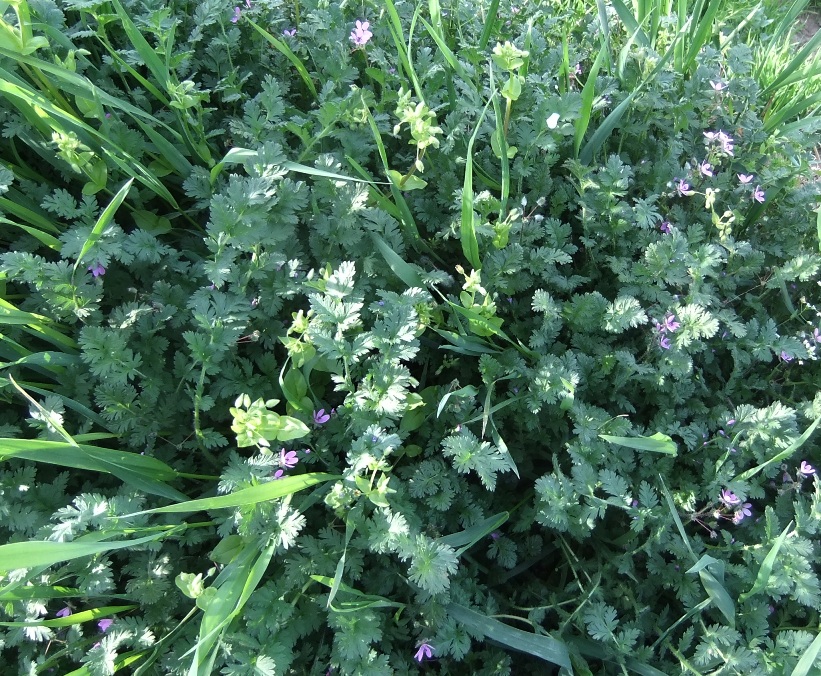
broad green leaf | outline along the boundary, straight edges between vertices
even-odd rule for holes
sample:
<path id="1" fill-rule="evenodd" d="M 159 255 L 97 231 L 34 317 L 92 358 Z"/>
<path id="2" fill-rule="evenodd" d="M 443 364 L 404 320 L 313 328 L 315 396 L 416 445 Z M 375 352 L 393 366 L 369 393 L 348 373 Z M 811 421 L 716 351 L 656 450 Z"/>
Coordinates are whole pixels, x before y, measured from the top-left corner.
<path id="1" fill-rule="evenodd" d="M 625 437 L 600 434 L 599 437 L 611 443 L 637 450 L 656 452 L 674 456 L 678 455 L 676 445 L 669 436 L 660 433 L 656 433 L 648 437 Z"/>
<path id="2" fill-rule="evenodd" d="M 452 603 L 447 606 L 447 612 L 456 622 L 465 627 L 472 633 L 480 634 L 509 648 L 520 651 L 554 664 L 571 669 L 570 656 L 565 643 L 550 636 L 526 632 L 509 626 L 487 616 L 457 604 Z"/>

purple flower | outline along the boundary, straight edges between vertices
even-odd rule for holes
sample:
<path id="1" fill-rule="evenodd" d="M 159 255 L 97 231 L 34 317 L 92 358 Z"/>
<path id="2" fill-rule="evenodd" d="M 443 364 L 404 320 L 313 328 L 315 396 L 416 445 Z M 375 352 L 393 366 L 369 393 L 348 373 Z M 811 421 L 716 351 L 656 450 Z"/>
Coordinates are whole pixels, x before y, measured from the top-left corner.
<path id="1" fill-rule="evenodd" d="M 357 20 L 355 29 L 350 33 L 350 39 L 358 46 L 363 46 L 370 40 L 373 35 L 369 28 L 370 25 L 368 21 L 364 21 L 364 22 Z"/>
<path id="2" fill-rule="evenodd" d="M 111 619 L 103 619 L 98 622 L 98 626 L 101 632 L 106 632 L 115 621 Z"/>
<path id="3" fill-rule="evenodd" d="M 106 268 L 98 262 L 93 265 L 88 267 L 87 270 L 91 272 L 94 278 L 96 278 L 105 274 Z"/>
<path id="4" fill-rule="evenodd" d="M 736 422 L 736 420 L 735 419 L 731 419 L 726 422 L 726 426 L 728 427 L 733 426 Z"/>
<path id="5" fill-rule="evenodd" d="M 663 335 L 662 334 L 659 338 L 659 345 L 662 349 L 669 350 L 671 346 L 669 338 Z"/>
<path id="6" fill-rule="evenodd" d="M 497 531 L 493 531 L 495 532 L 490 533 L 490 537 L 494 540 L 498 540 L 501 536 L 501 534 Z"/>
<path id="7" fill-rule="evenodd" d="M 751 174 L 738 174 L 738 178 L 741 184 L 748 184 L 753 180 L 754 176 Z"/>
<path id="8" fill-rule="evenodd" d="M 765 194 L 763 190 L 762 190 L 760 186 L 756 186 L 752 196 L 752 199 L 762 204 L 765 200 Z"/>
<path id="9" fill-rule="evenodd" d="M 330 420 L 330 414 L 326 413 L 324 408 L 313 413 L 313 419 L 315 424 L 320 425 L 325 423 Z"/>
<path id="10" fill-rule="evenodd" d="M 680 323 L 675 320 L 675 314 L 669 312 L 665 315 L 664 322 L 658 326 L 660 326 L 659 330 L 666 331 L 674 332 L 680 328 Z"/>
<path id="11" fill-rule="evenodd" d="M 280 479 L 284 475 L 284 471 L 281 469 L 277 469 L 273 476 L 274 480 L 276 480 Z"/>
<path id="12" fill-rule="evenodd" d="M 666 234 L 670 234 L 671 230 L 671 225 L 669 221 L 664 220 L 660 223 L 659 228 L 662 233 Z"/>
<path id="13" fill-rule="evenodd" d="M 821 343 L 821 330 L 818 329 L 820 328 L 815 328 L 813 333 L 812 336 L 813 340 L 817 343 Z"/>
<path id="14" fill-rule="evenodd" d="M 699 166 L 700 172 L 705 176 L 711 177 L 715 175 L 712 170 L 712 165 L 705 160 Z"/>
<path id="15" fill-rule="evenodd" d="M 729 489 L 725 489 L 721 491 L 720 499 L 725 505 L 730 506 L 736 505 L 740 503 L 740 499 L 731 491 Z"/>
<path id="16" fill-rule="evenodd" d="M 62 618 L 65 617 L 70 616 L 72 613 L 71 609 L 67 606 L 57 612 L 54 616 Z"/>
<path id="17" fill-rule="evenodd" d="M 283 36 L 288 37 L 294 37 L 296 33 L 296 28 L 292 28 L 294 29 L 287 29 L 283 30 Z"/>
<path id="18" fill-rule="evenodd" d="M 752 516 L 751 507 L 752 507 L 751 503 L 744 503 L 734 514 L 733 518 L 733 522 L 737 524 L 741 522 L 746 516 Z"/>
<path id="19" fill-rule="evenodd" d="M 689 196 L 694 194 L 694 192 L 689 184 L 685 181 L 681 179 L 676 179 L 676 190 L 679 195 L 684 196 Z"/>
<path id="20" fill-rule="evenodd" d="M 798 471 L 799 477 L 806 478 L 815 474 L 816 472 L 815 468 L 811 465 L 805 461 L 802 461 Z"/>
<path id="21" fill-rule="evenodd" d="M 432 657 L 433 651 L 434 651 L 433 647 L 426 643 L 422 643 L 415 654 L 414 659 L 421 663 L 423 659 Z"/>
<path id="22" fill-rule="evenodd" d="M 238 22 L 241 16 L 241 11 L 240 7 L 236 6 L 238 7 L 234 7 L 234 13 L 230 21 L 235 24 Z"/>
<path id="23" fill-rule="evenodd" d="M 726 85 L 719 80 L 718 82 L 713 82 L 715 81 L 710 80 L 710 84 L 713 90 L 717 92 L 720 92 L 726 88 Z"/>
<path id="24" fill-rule="evenodd" d="M 792 362 L 791 361 L 795 358 L 794 357 L 785 351 L 781 351 L 780 358 L 786 363 Z"/>
<path id="25" fill-rule="evenodd" d="M 296 451 L 288 451 L 287 454 L 284 448 L 280 450 L 280 455 L 279 459 L 280 465 L 288 469 L 292 469 L 298 463 L 298 459 Z"/>

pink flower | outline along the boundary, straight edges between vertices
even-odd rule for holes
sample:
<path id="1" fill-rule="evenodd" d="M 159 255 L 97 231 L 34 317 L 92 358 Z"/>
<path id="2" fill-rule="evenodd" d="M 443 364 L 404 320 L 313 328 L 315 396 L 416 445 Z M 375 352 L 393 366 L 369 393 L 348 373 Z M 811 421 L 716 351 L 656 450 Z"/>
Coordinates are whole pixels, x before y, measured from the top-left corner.
<path id="1" fill-rule="evenodd" d="M 238 7 L 234 7 L 234 12 L 232 18 L 229 20 L 233 23 L 236 24 L 239 20 L 241 16 L 241 11 L 240 7 L 236 6 Z"/>
<path id="2" fill-rule="evenodd" d="M 71 609 L 67 606 L 57 612 L 54 616 L 62 618 L 65 617 L 70 616 L 72 613 Z"/>
<path id="3" fill-rule="evenodd" d="M 752 174 L 746 175 L 748 174 L 738 174 L 738 178 L 741 184 L 748 184 L 753 180 L 754 176 Z"/>
<path id="4" fill-rule="evenodd" d="M 705 176 L 711 177 L 715 175 L 712 170 L 712 165 L 705 160 L 699 166 L 700 172 Z"/>
<path id="5" fill-rule="evenodd" d="M 752 196 L 752 199 L 762 204 L 765 200 L 765 194 L 763 190 L 762 190 L 760 186 L 756 186 Z"/>
<path id="6" fill-rule="evenodd" d="M 719 80 L 718 82 L 713 82 L 715 81 L 710 80 L 710 84 L 713 90 L 717 92 L 720 92 L 726 88 L 726 85 Z"/>
<path id="7" fill-rule="evenodd" d="M 802 461 L 798 471 L 799 477 L 806 478 L 817 473 L 814 467 L 805 461 Z"/>
<path id="8" fill-rule="evenodd" d="M 662 233 L 666 234 L 670 234 L 671 231 L 670 222 L 665 220 L 660 223 L 659 228 Z"/>
<path id="9" fill-rule="evenodd" d="M 369 29 L 370 25 L 368 21 L 364 21 L 364 22 L 357 20 L 355 29 L 350 33 L 350 38 L 356 46 L 364 46 L 371 38 L 373 34 Z"/>
<path id="10" fill-rule="evenodd" d="M 98 626 L 101 632 L 106 632 L 114 622 L 114 620 L 106 618 L 108 619 L 103 619 L 98 622 Z"/>
<path id="11" fill-rule="evenodd" d="M 280 479 L 284 475 L 284 471 L 281 469 L 277 469 L 273 476 L 274 480 L 276 480 Z"/>
<path id="12" fill-rule="evenodd" d="M 330 420 L 330 414 L 326 413 L 324 408 L 318 411 L 314 412 L 313 417 L 314 423 L 318 425 L 324 424 Z"/>
<path id="13" fill-rule="evenodd" d="M 296 28 L 292 28 L 294 29 L 287 29 L 283 30 L 283 36 L 288 37 L 294 37 L 296 34 Z"/>

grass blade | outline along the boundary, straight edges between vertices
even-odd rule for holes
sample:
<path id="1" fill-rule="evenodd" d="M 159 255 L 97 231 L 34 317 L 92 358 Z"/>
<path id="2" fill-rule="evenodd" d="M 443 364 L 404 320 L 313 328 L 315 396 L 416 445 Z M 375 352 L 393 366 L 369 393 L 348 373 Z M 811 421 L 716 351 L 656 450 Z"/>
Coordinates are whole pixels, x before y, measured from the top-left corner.
<path id="1" fill-rule="evenodd" d="M 472 633 L 480 634 L 509 648 L 523 652 L 570 670 L 571 666 L 569 653 L 566 644 L 550 636 L 535 634 L 516 629 L 487 616 L 454 603 L 447 605 L 447 613 L 459 624 L 465 627 Z"/>
<path id="2" fill-rule="evenodd" d="M 466 154 L 466 163 L 461 202 L 461 219 L 460 236 L 463 253 L 475 270 L 481 269 L 481 262 L 475 228 L 475 215 L 473 209 L 473 147 L 482 123 L 491 102 L 495 100 L 495 92 L 485 106 L 468 143 Z"/>
<path id="3" fill-rule="evenodd" d="M 33 622 L 10 622 L 0 621 L 0 626 L 15 627 L 35 627 L 39 626 L 57 628 L 70 626 L 100 619 L 118 613 L 126 612 L 140 607 L 137 605 L 122 605 L 120 606 L 108 606 L 75 613 L 65 617 L 58 618 Z"/>
<path id="4" fill-rule="evenodd" d="M 498 16 L 499 0 L 491 0 L 485 20 L 483 31 L 480 38 L 479 45 L 479 50 L 483 52 L 486 50 L 492 32 Z"/>
<path id="5" fill-rule="evenodd" d="M 82 247 L 78 255 L 73 268 L 75 274 L 84 257 L 94 246 L 108 226 L 117 210 L 128 194 L 134 179 L 132 178 L 125 183 L 116 194 L 97 220 L 91 232 Z"/>
<path id="6" fill-rule="evenodd" d="M 705 555 L 692 567 L 686 573 L 698 573 L 705 589 L 712 602 L 726 618 L 731 628 L 735 628 L 735 605 L 723 584 L 724 562 L 707 555 Z M 709 569 L 710 565 L 716 572 L 715 576 Z"/>
<path id="7" fill-rule="evenodd" d="M 578 158 L 582 140 L 589 125 L 595 93 L 595 83 L 596 77 L 606 55 L 606 47 L 603 45 L 590 69 L 587 79 L 581 93 L 581 107 L 578 120 L 576 125 L 574 137 L 574 156 Z"/>
<path id="8" fill-rule="evenodd" d="M 744 481 L 754 476 L 762 470 L 773 464 L 779 463 L 793 455 L 796 451 L 800 449 L 809 438 L 821 422 L 821 417 L 818 417 L 799 438 L 778 454 L 763 463 L 736 476 L 732 481 Z"/>
<path id="9" fill-rule="evenodd" d="M 152 457 L 82 444 L 34 439 L 20 439 L 2 438 L 0 442 L 0 459 L 15 458 L 84 470 L 100 472 L 113 475 L 125 483 L 148 493 L 161 496 L 171 500 L 188 500 L 186 496 L 163 482 L 177 478 L 176 472 L 166 464 Z"/>
<path id="10" fill-rule="evenodd" d="M 674 456 L 678 455 L 676 445 L 669 436 L 660 433 L 656 433 L 648 437 L 641 436 L 637 437 L 623 437 L 600 434 L 599 437 L 611 443 L 637 450 L 656 452 Z"/>
<path id="11" fill-rule="evenodd" d="M 166 531 L 127 541 L 90 542 L 80 539 L 70 542 L 32 541 L 12 543 L 0 546 L 0 571 L 5 572 L 26 568 L 34 568 L 45 566 L 116 550 L 127 548 L 157 540 L 166 535 Z M 100 536 L 99 532 L 95 534 L 96 538 Z"/>
<path id="12" fill-rule="evenodd" d="M 244 489 L 227 495 L 191 500 L 163 507 L 146 510 L 127 515 L 132 516 L 155 513 L 187 513 L 208 510 L 229 508 L 259 503 L 272 500 L 286 496 L 316 484 L 340 478 L 340 476 L 322 473 L 311 473 L 302 475 L 287 477 L 274 481 Z"/>
<path id="13" fill-rule="evenodd" d="M 245 20 L 270 44 L 288 59 L 294 66 L 302 80 L 312 95 L 314 99 L 318 99 L 318 94 L 314 84 L 305 66 L 299 58 L 290 48 L 285 42 L 275 37 L 246 16 Z"/>
<path id="14" fill-rule="evenodd" d="M 371 233 L 371 238 L 374 244 L 383 256 L 391 269 L 410 289 L 414 287 L 425 289 L 424 285 L 416 270 L 407 263 L 380 237 L 376 233 Z"/>
<path id="15" fill-rule="evenodd" d="M 763 561 L 760 568 L 753 585 L 749 591 L 740 594 L 739 601 L 742 602 L 765 589 L 779 551 L 783 544 L 789 531 L 793 525 L 792 520 L 778 537 Z"/>
<path id="16" fill-rule="evenodd" d="M 814 668 L 815 663 L 821 649 L 821 633 L 819 633 L 803 654 L 797 665 L 791 673 L 791 676 L 808 676 L 816 672 Z"/>
<path id="17" fill-rule="evenodd" d="M 489 517 L 462 531 L 438 538 L 436 542 L 442 544 L 447 545 L 457 550 L 455 555 L 458 557 L 477 542 L 504 524 L 508 520 L 510 516 L 508 512 L 502 512 L 493 516 Z"/>

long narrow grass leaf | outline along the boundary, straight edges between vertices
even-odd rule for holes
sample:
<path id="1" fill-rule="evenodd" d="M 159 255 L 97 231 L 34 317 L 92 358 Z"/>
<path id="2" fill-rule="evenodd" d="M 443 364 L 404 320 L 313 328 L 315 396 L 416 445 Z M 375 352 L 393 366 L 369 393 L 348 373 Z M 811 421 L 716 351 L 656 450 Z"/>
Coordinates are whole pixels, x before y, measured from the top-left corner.
<path id="1" fill-rule="evenodd" d="M 69 616 L 47 620 L 43 620 L 31 622 L 12 622 L 0 621 L 0 626 L 15 627 L 35 627 L 39 626 L 55 628 L 65 627 L 92 621 L 118 613 L 126 612 L 140 607 L 136 605 L 122 605 L 118 606 L 107 606 L 74 613 Z"/>
<path id="2" fill-rule="evenodd" d="M 752 596 L 765 590 L 771 574 L 775 562 L 780 549 L 783 545 L 789 532 L 793 526 L 793 522 L 790 522 L 773 544 L 761 565 L 753 585 L 750 590 L 739 595 L 739 601 L 744 601 Z"/>
<path id="3" fill-rule="evenodd" d="M 677 456 L 677 448 L 675 442 L 668 436 L 660 433 L 656 433 L 648 437 L 625 437 L 600 434 L 601 438 L 611 443 L 638 450 L 656 452 L 674 456 Z"/>
<path id="4" fill-rule="evenodd" d="M 455 603 L 447 605 L 447 612 L 458 624 L 463 626 L 473 633 L 477 633 L 512 649 L 522 652 L 571 670 L 570 654 L 565 643 L 550 636 L 530 633 L 511 627 L 499 621 Z"/>
<path id="5" fill-rule="evenodd" d="M 270 44 L 293 64 L 300 77 L 315 99 L 319 96 L 318 95 L 316 88 L 305 66 L 299 58 L 284 41 L 275 37 L 249 18 L 244 19 Z"/>
<path id="6" fill-rule="evenodd" d="M 817 417 L 813 422 L 805 431 L 802 435 L 782 451 L 766 461 L 737 475 L 733 481 L 744 481 L 751 478 L 764 469 L 771 465 L 780 463 L 790 457 L 803 446 L 810 437 L 821 422 L 821 417 Z"/>
<path id="7" fill-rule="evenodd" d="M 129 548 L 159 539 L 164 536 L 164 531 L 152 535 L 125 541 L 90 542 L 79 540 L 70 542 L 31 541 L 0 545 L 0 573 L 25 568 L 34 568 L 53 565 L 57 563 L 116 550 Z"/>
<path id="8" fill-rule="evenodd" d="M 475 215 L 473 209 L 473 147 L 482 123 L 491 102 L 495 97 L 495 93 L 486 104 L 469 140 L 466 151 L 465 175 L 463 185 L 461 203 L 461 215 L 460 236 L 462 251 L 465 257 L 475 270 L 480 270 L 481 262 L 475 228 Z"/>
<path id="9" fill-rule="evenodd" d="M 73 268 L 75 272 L 82 263 L 84 257 L 92 249 L 112 220 L 117 210 L 125 199 L 130 189 L 134 179 L 132 178 L 127 181 L 114 196 L 110 202 L 100 215 L 78 254 Z"/>
<path id="10" fill-rule="evenodd" d="M 789 676 L 809 676 L 817 673 L 816 668 L 816 661 L 821 651 L 821 633 L 819 633 L 803 653 L 800 659 Z"/>
<path id="11" fill-rule="evenodd" d="M 287 477 L 241 490 L 227 495 L 191 500 L 163 507 L 146 510 L 127 515 L 132 516 L 154 513 L 186 513 L 209 510 L 230 508 L 270 501 L 299 491 L 316 484 L 332 480 L 338 479 L 338 476 L 324 473 L 312 473 Z"/>

